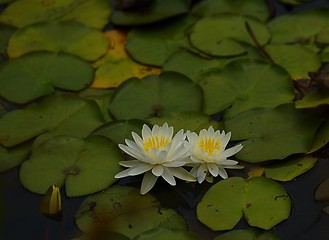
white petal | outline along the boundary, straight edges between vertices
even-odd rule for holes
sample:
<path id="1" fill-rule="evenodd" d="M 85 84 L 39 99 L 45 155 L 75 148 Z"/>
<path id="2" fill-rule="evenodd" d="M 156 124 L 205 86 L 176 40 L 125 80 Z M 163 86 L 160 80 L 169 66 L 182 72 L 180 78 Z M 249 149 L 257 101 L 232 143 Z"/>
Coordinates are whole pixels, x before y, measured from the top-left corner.
<path id="1" fill-rule="evenodd" d="M 229 166 L 221 166 L 227 169 L 242 169 L 245 167 L 241 165 L 233 165 Z"/>
<path id="2" fill-rule="evenodd" d="M 132 176 L 138 175 L 146 172 L 152 169 L 153 167 L 153 165 L 149 164 L 145 164 L 140 166 L 139 166 L 135 168 L 133 168 L 129 171 L 129 175 Z"/>
<path id="3" fill-rule="evenodd" d="M 152 133 L 149 127 L 145 124 L 144 123 L 142 130 L 142 139 L 145 140 L 149 137 L 151 137 Z"/>
<path id="4" fill-rule="evenodd" d="M 139 152 L 141 151 L 140 147 L 134 142 L 128 139 L 126 139 L 125 142 L 127 146 Z"/>
<path id="5" fill-rule="evenodd" d="M 190 158 L 193 162 L 198 163 L 202 163 L 204 162 L 200 159 L 194 156 L 191 156 Z"/>
<path id="6" fill-rule="evenodd" d="M 143 148 L 143 141 L 141 137 L 137 134 L 134 132 L 132 132 L 132 136 L 137 145 L 141 148 Z"/>
<path id="7" fill-rule="evenodd" d="M 208 169 L 211 175 L 215 177 L 217 177 L 219 173 L 219 169 L 217 165 L 213 163 L 208 163 L 210 164 L 207 164 Z"/>
<path id="8" fill-rule="evenodd" d="M 219 165 L 228 166 L 232 166 L 238 164 L 238 162 L 234 160 L 229 160 L 225 159 L 225 160 L 218 161 Z"/>
<path id="9" fill-rule="evenodd" d="M 161 164 L 165 162 L 167 158 L 168 152 L 164 150 L 160 151 L 159 150 L 156 154 L 156 158 L 158 163 Z"/>
<path id="10" fill-rule="evenodd" d="M 163 179 L 169 183 L 170 185 L 175 186 L 176 184 L 175 178 L 174 177 L 170 170 L 166 167 L 162 168 L 164 169 L 164 171 L 162 175 Z"/>
<path id="11" fill-rule="evenodd" d="M 231 148 L 227 149 L 222 153 L 222 156 L 225 160 L 228 156 L 229 157 L 235 154 L 240 151 L 243 147 L 240 143 L 239 145 L 237 145 Z"/>
<path id="12" fill-rule="evenodd" d="M 151 190 L 155 184 L 157 180 L 157 177 L 152 174 L 151 172 L 148 172 L 144 175 L 141 187 L 141 189 L 140 193 L 144 195 L 145 194 Z"/>
<path id="13" fill-rule="evenodd" d="M 155 165 L 152 169 L 152 173 L 157 177 L 161 176 L 163 174 L 164 170 L 165 169 L 161 166 L 163 165 Z"/>
<path id="14" fill-rule="evenodd" d="M 188 141 L 192 144 L 193 147 L 197 142 L 198 138 L 198 135 L 194 132 L 189 132 L 189 131 L 186 133 Z"/>
<path id="15" fill-rule="evenodd" d="M 208 169 L 206 165 L 207 164 L 201 164 L 199 168 L 198 167 L 197 176 L 198 182 L 201 183 L 205 180 L 206 175 L 208 171 Z"/>
<path id="16" fill-rule="evenodd" d="M 190 159 L 191 158 L 186 157 L 185 158 L 175 159 L 174 161 L 166 162 L 165 162 L 161 165 L 168 167 L 180 167 L 186 165 L 186 164 L 191 162 Z"/>
<path id="17" fill-rule="evenodd" d="M 183 129 L 181 130 L 173 137 L 172 141 L 172 145 L 173 149 L 174 149 L 180 146 L 180 145 L 186 137 L 186 134 L 184 134 L 184 130 Z"/>
<path id="18" fill-rule="evenodd" d="M 124 170 L 115 175 L 115 178 L 121 178 L 129 176 L 129 171 L 132 169 L 128 169 Z"/>
<path id="19" fill-rule="evenodd" d="M 187 181 L 192 182 L 196 181 L 195 177 L 190 173 L 183 168 L 179 167 L 175 168 L 170 168 L 171 173 L 176 177 L 183 180 Z"/>
<path id="20" fill-rule="evenodd" d="M 223 131 L 220 144 L 221 144 L 221 149 L 225 149 L 231 137 L 231 132 L 228 132 L 226 135 L 224 131 Z"/>
<path id="21" fill-rule="evenodd" d="M 219 175 L 224 179 L 228 178 L 227 172 L 226 172 L 224 168 L 219 168 Z"/>
<path id="22" fill-rule="evenodd" d="M 120 144 L 118 145 L 120 149 L 129 155 L 133 157 L 142 161 L 143 161 L 144 157 L 142 153 L 139 152 L 134 149 L 122 144 Z"/>
<path id="23" fill-rule="evenodd" d="M 127 167 L 136 167 L 142 165 L 146 164 L 145 163 L 138 160 L 129 160 L 125 161 L 121 161 L 119 164 L 122 166 Z"/>
<path id="24" fill-rule="evenodd" d="M 198 166 L 194 166 L 190 171 L 190 174 L 195 177 L 197 177 L 197 173 L 200 165 L 196 165 Z"/>
<path id="25" fill-rule="evenodd" d="M 214 130 L 213 126 L 209 126 L 208 131 L 209 136 L 210 135 L 214 135 Z"/>
<path id="26" fill-rule="evenodd" d="M 158 136 L 160 131 L 160 127 L 158 125 L 154 125 L 152 129 L 152 136 Z"/>

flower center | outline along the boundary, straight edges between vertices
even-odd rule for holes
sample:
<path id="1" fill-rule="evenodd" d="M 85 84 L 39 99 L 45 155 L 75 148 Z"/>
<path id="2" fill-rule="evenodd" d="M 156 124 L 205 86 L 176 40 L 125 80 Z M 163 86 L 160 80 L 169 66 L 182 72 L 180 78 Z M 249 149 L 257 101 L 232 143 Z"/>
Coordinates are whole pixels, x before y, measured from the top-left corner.
<path id="1" fill-rule="evenodd" d="M 209 138 L 203 139 L 205 138 L 200 138 L 198 143 L 200 148 L 204 151 L 206 152 L 211 156 L 214 150 L 219 150 L 220 148 L 220 143 L 219 139 L 215 140 L 214 138 Z"/>
<path id="2" fill-rule="evenodd" d="M 156 135 L 157 136 L 150 136 L 146 139 L 143 142 L 144 149 L 147 153 L 149 150 L 150 149 L 155 148 L 159 149 L 166 146 L 170 141 L 170 139 L 169 139 L 164 136 L 160 136 Z"/>

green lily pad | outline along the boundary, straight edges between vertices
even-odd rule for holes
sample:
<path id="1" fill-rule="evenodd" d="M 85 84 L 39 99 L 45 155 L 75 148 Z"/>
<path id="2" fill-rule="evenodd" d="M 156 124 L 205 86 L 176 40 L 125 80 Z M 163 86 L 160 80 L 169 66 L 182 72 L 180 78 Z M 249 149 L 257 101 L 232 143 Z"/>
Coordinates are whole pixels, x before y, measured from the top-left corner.
<path id="1" fill-rule="evenodd" d="M 311 72 L 316 72 L 320 68 L 321 64 L 321 60 L 319 56 L 315 53 L 307 49 L 302 46 L 294 45 L 268 45 L 264 48 L 274 61 L 277 64 L 281 66 L 288 71 L 291 77 L 296 80 L 299 79 L 305 79 L 309 78 L 308 73 Z M 304 60 L 307 59 L 307 61 Z"/>
<path id="2" fill-rule="evenodd" d="M 202 17 L 206 16 L 217 15 L 225 13 L 239 14 L 240 15 L 253 17 L 261 21 L 265 21 L 269 18 L 270 14 L 266 2 L 262 0 L 241 0 L 237 1 L 225 0 L 220 1 L 216 0 L 204 0 L 195 5 L 192 11 L 192 13 Z"/>
<path id="3" fill-rule="evenodd" d="M 275 233 L 267 231 L 261 231 L 254 229 L 244 229 L 242 230 L 233 230 L 225 233 L 213 239 L 214 240 L 280 240 L 280 239 Z"/>
<path id="4" fill-rule="evenodd" d="M 3 172 L 15 167 L 21 164 L 28 156 L 30 152 L 30 143 L 26 143 L 12 148 L 8 148 L 8 149 L 0 145 L 0 172 Z"/>
<path id="5" fill-rule="evenodd" d="M 64 21 L 62 22 L 44 22 L 31 25 L 25 27 L 17 30 L 12 36 L 9 41 L 8 48 L 8 55 L 12 58 L 17 57 L 29 52 L 36 51 L 43 51 L 41 50 L 56 52 L 66 52 L 80 57 L 88 61 L 94 61 L 106 53 L 109 43 L 101 31 L 86 26 L 81 23 L 72 21 Z"/>
<path id="6" fill-rule="evenodd" d="M 303 99 L 300 100 L 295 102 L 295 104 L 296 108 L 300 109 L 305 108 L 314 108 L 324 104 L 328 105 L 329 103 L 329 91 L 315 91 L 317 92 L 312 92 L 305 95 Z"/>
<path id="7" fill-rule="evenodd" d="M 7 51 L 7 47 L 9 39 L 11 36 L 16 30 L 16 28 L 12 26 L 8 25 L 0 24 L 0 55 L 6 55 Z"/>
<path id="8" fill-rule="evenodd" d="M 3 4 L 8 3 L 16 0 L 0 0 L 0 4 Z"/>
<path id="9" fill-rule="evenodd" d="M 318 201 L 329 201 L 329 178 L 326 179 L 318 185 L 315 191 L 315 199 Z"/>
<path id="10" fill-rule="evenodd" d="M 35 137 L 43 133 L 51 133 L 55 135 L 71 135 L 79 137 L 85 137 L 95 129 L 104 123 L 104 121 L 96 104 L 90 101 L 81 99 L 73 95 L 63 94 L 56 95 L 52 95 L 32 103 L 21 109 L 11 111 L 4 115 L 0 120 L 0 142 L 3 146 L 10 147 L 26 141 Z"/>
<path id="11" fill-rule="evenodd" d="M 281 185 L 270 179 L 263 177 L 256 177 L 248 180 L 238 177 L 233 177 L 221 181 L 211 187 L 206 193 L 197 207 L 197 216 L 200 221 L 211 229 L 216 231 L 232 229 L 239 221 L 243 214 L 244 214 L 249 225 L 268 230 L 289 217 L 291 206 L 291 202 L 288 194 Z"/>
<path id="12" fill-rule="evenodd" d="M 113 121 L 109 123 L 103 125 L 94 131 L 93 130 L 92 135 L 98 135 L 106 137 L 111 139 L 117 144 L 121 143 L 121 144 L 125 143 L 125 139 L 129 139 L 132 140 L 132 136 L 131 133 L 134 132 L 140 135 L 141 135 L 141 131 L 143 126 L 146 122 L 141 120 L 135 119 L 132 119 L 128 120 L 121 120 Z"/>
<path id="13" fill-rule="evenodd" d="M 167 113 L 169 114 L 164 113 L 161 117 L 157 117 L 149 118 L 148 120 L 151 124 L 156 125 L 154 124 L 160 125 L 162 126 L 166 121 L 171 127 L 172 125 L 177 133 L 180 129 L 194 131 L 201 129 L 200 130 L 211 121 L 211 117 L 201 112 L 175 112 L 173 113 Z"/>
<path id="14" fill-rule="evenodd" d="M 117 2 L 117 8 L 114 8 L 111 19 L 112 23 L 116 25 L 130 26 L 135 25 L 139 25 L 146 24 L 162 20 L 168 18 L 183 14 L 188 12 L 191 0 L 154 0 L 144 6 L 140 6 L 140 8 L 131 9 L 127 10 L 123 9 L 120 9 L 120 2 Z"/>
<path id="15" fill-rule="evenodd" d="M 315 36 L 323 30 L 327 25 L 329 18 L 328 10 L 324 9 L 316 10 L 301 12 L 297 14 L 291 15 L 285 15 L 278 17 L 274 19 L 268 23 L 268 28 L 271 33 L 271 43 L 274 44 L 305 44 L 312 43 Z"/>
<path id="16" fill-rule="evenodd" d="M 65 184 L 65 188 L 67 196 L 72 197 L 85 195 L 100 191 L 108 187 L 116 181 L 114 177 L 121 169 L 119 162 L 123 160 L 121 152 L 115 143 L 106 138 L 98 136 L 93 136 L 83 140 L 83 139 L 67 136 L 58 136 L 44 142 L 32 151 L 30 158 L 23 163 L 20 170 L 20 180 L 24 187 L 35 193 L 44 194 L 50 186 L 54 184 L 60 187 Z"/>
<path id="17" fill-rule="evenodd" d="M 239 113 L 253 108 L 266 107 L 275 107 L 281 104 L 291 102 L 295 97 L 294 90 L 288 73 L 279 66 L 260 61 L 248 60 L 243 59 L 234 61 L 228 64 L 224 68 L 209 74 L 205 74 L 203 79 L 199 83 L 204 90 L 205 100 L 205 107 L 204 112 L 208 114 L 214 114 L 223 110 L 231 106 L 227 114 L 231 117 Z"/>
<path id="18" fill-rule="evenodd" d="M 58 54 L 46 52 L 35 52 L 23 56 L 19 58 L 13 59 L 8 61 L 3 64 L 0 73 L 0 96 L 11 102 L 18 103 L 26 103 L 45 95 L 55 92 L 55 88 L 60 88 L 66 90 L 76 91 L 84 88 L 92 82 L 94 73 L 90 64 L 74 56 L 62 53 Z"/>
<path id="19" fill-rule="evenodd" d="M 282 159 L 294 153 L 306 153 L 311 147 L 314 135 L 318 127 L 322 121 L 309 110 L 296 110 L 292 104 L 286 104 L 273 109 L 255 109 L 240 114 L 235 117 L 224 122 L 225 130 L 232 132 L 232 140 L 242 140 L 243 149 L 234 156 L 240 159 L 249 162 L 260 162 L 275 159 Z"/>
<path id="20" fill-rule="evenodd" d="M 321 53 L 320 55 L 322 62 L 326 62 L 329 63 L 329 47 L 326 47 Z"/>
<path id="21" fill-rule="evenodd" d="M 129 240 L 131 239 L 121 234 L 113 232 L 105 231 L 101 231 L 99 232 L 88 234 L 84 234 L 78 237 L 71 239 L 72 240 L 96 240 L 94 239 L 101 240 Z"/>
<path id="22" fill-rule="evenodd" d="M 182 48 L 189 48 L 191 47 L 186 36 L 188 31 L 196 20 L 195 18 L 188 16 L 190 17 L 183 17 L 177 20 L 173 21 L 168 21 L 152 26 L 136 28 L 129 32 L 126 47 L 126 49 L 133 59 L 140 63 L 148 65 L 157 66 L 161 66 L 170 55 Z"/>
<path id="23" fill-rule="evenodd" d="M 75 216 L 76 223 L 80 230 L 87 232 L 96 230 L 107 231 L 113 231 L 125 235 L 131 239 L 144 232 L 159 227 L 163 227 L 173 229 L 186 230 L 187 226 L 185 220 L 178 214 L 174 210 L 161 208 L 159 201 L 149 194 L 144 195 L 140 195 L 139 190 L 131 187 L 123 186 L 111 186 L 110 188 L 103 192 L 88 196 L 81 205 Z"/>
<path id="24" fill-rule="evenodd" d="M 202 239 L 193 233 L 186 231 L 174 229 L 158 228 L 156 228 L 140 234 L 132 240 L 155 240 L 153 239 L 160 240 L 166 240 L 170 239 L 181 240 L 200 240 Z"/>
<path id="25" fill-rule="evenodd" d="M 220 16 L 215 16 L 203 18 L 197 22 L 191 30 L 190 39 L 192 45 L 201 51 L 209 55 L 226 57 L 224 56 L 233 56 L 242 54 L 246 52 L 246 50 L 240 42 L 244 42 L 255 45 L 247 30 L 245 25 L 246 21 L 250 26 L 260 45 L 265 45 L 269 41 L 270 35 L 265 25 L 262 23 L 252 18 L 233 15 L 222 15 Z"/>
<path id="26" fill-rule="evenodd" d="M 62 20 L 76 20 L 88 26 L 100 29 L 102 29 L 108 21 L 111 9 L 110 6 L 109 1 L 105 0 L 54 0 L 45 2 L 42 0 L 17 0 L 11 4 L 4 10 L 0 16 L 0 22 L 15 26 L 21 28 L 38 22 Z"/>
<path id="27" fill-rule="evenodd" d="M 306 172 L 312 168 L 317 162 L 317 158 L 311 157 L 306 156 L 306 157 L 297 158 L 290 160 L 285 160 L 285 161 L 281 163 L 277 163 L 266 167 L 265 169 L 265 173 L 266 177 L 276 180 L 281 181 L 289 181 Z"/>
<path id="28" fill-rule="evenodd" d="M 140 119 L 149 118 L 154 116 L 158 116 L 164 111 L 169 112 L 192 111 L 198 111 L 202 109 L 203 101 L 203 95 L 202 90 L 199 86 L 183 75 L 172 72 L 166 72 L 156 76 L 148 76 L 142 79 L 132 78 L 126 81 L 117 88 L 112 97 L 110 104 L 110 111 L 116 119 L 131 119 L 135 118 Z"/>
<path id="29" fill-rule="evenodd" d="M 304 4 L 304 3 L 312 1 L 313 0 L 279 0 L 281 3 L 291 5 L 297 5 Z"/>
<path id="30" fill-rule="evenodd" d="M 329 143 L 329 121 L 327 120 L 319 127 L 314 137 L 313 141 L 312 146 L 308 153 L 311 153 L 316 151 L 323 147 L 328 143 Z"/>

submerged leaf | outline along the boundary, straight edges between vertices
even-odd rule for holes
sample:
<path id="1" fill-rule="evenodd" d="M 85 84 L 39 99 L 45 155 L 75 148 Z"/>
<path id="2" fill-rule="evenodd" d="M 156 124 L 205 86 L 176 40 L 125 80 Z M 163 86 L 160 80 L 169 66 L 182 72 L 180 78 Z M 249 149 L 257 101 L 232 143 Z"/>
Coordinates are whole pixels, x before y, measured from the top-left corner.
<path id="1" fill-rule="evenodd" d="M 315 191 L 315 199 L 318 201 L 329 201 L 329 178 L 326 179 L 318 185 Z"/>
<path id="2" fill-rule="evenodd" d="M 270 179 L 263 177 L 256 177 L 248 180 L 238 177 L 233 177 L 221 181 L 211 187 L 206 193 L 197 207 L 197 214 L 198 218 L 201 222 L 215 231 L 232 229 L 239 221 L 243 214 L 244 214 L 249 225 L 265 229 L 270 229 L 290 216 L 291 202 L 288 194 L 281 185 Z"/>
<path id="3" fill-rule="evenodd" d="M 119 162 L 123 160 L 123 156 L 115 143 L 106 138 L 98 136 L 89 137 L 85 140 L 78 138 L 66 136 L 57 136 L 42 143 L 32 151 L 30 158 L 23 163 L 20 172 L 20 179 L 23 186 L 34 193 L 43 194 L 46 192 L 49 186 L 54 184 L 61 187 L 65 184 L 66 195 L 72 197 L 85 195 L 100 191 L 108 187 L 116 181 L 114 177 L 121 169 Z"/>

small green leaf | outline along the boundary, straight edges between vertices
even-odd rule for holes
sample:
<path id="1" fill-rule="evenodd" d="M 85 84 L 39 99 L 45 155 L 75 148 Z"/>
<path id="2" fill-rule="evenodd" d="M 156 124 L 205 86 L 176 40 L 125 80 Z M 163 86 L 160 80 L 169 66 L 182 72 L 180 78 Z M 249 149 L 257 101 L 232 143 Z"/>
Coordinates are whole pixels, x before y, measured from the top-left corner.
<path id="1" fill-rule="evenodd" d="M 215 231 L 232 229 L 239 221 L 243 214 L 244 214 L 249 225 L 268 230 L 289 217 L 291 206 L 291 202 L 288 194 L 281 185 L 270 179 L 263 177 L 255 177 L 248 180 L 238 177 L 233 177 L 221 181 L 211 187 L 206 193 L 197 207 L 197 214 L 198 218 L 201 222 Z"/>
<path id="2" fill-rule="evenodd" d="M 44 194 L 50 186 L 54 184 L 61 187 L 65 184 L 65 188 L 67 196 L 80 196 L 90 194 L 105 189 L 116 181 L 114 177 L 121 169 L 118 163 L 123 160 L 123 156 L 115 143 L 106 138 L 98 136 L 93 136 L 84 140 L 79 138 L 64 136 L 57 136 L 42 143 L 32 151 L 31 157 L 23 163 L 20 172 L 20 179 L 23 186 L 35 193 Z"/>
<path id="3" fill-rule="evenodd" d="M 113 24 L 126 26 L 147 24 L 158 21 L 178 15 L 188 12 L 190 3 L 190 0 L 155 0 L 143 6 L 135 7 L 135 8 L 127 6 L 130 10 L 120 9 L 125 7 L 125 2 L 117 2 L 117 8 L 114 8 L 111 19 Z M 135 4 L 139 4 L 136 1 Z"/>
<path id="4" fill-rule="evenodd" d="M 328 143 L 329 143 L 329 121 L 327 120 L 319 127 L 314 137 L 313 141 L 312 146 L 308 153 L 311 153 L 316 151 L 323 147 Z"/>
<path id="5" fill-rule="evenodd" d="M 16 31 L 9 40 L 8 49 L 8 55 L 12 58 L 17 57 L 29 52 L 39 51 L 66 52 L 80 57 L 88 61 L 94 61 L 106 53 L 109 43 L 101 31 L 86 26 L 81 23 L 72 21 L 66 21 L 64 22 L 43 22 L 27 26 Z"/>
<path id="6" fill-rule="evenodd" d="M 201 51 L 209 55 L 218 56 L 233 56 L 242 54 L 246 52 L 246 49 L 239 42 L 244 42 L 254 44 L 253 40 L 249 35 L 245 25 L 246 21 L 249 24 L 253 32 L 257 37 L 258 41 L 261 45 L 265 45 L 270 40 L 270 35 L 265 25 L 252 18 L 232 15 L 223 15 L 219 16 L 215 16 L 203 18 L 195 24 L 191 31 L 190 38 L 192 45 Z"/>
<path id="7" fill-rule="evenodd" d="M 190 232 L 181 230 L 173 229 L 160 228 L 157 228 L 150 230 L 140 234 L 133 239 L 134 240 L 155 240 L 153 239 L 160 240 L 166 240 L 170 239 L 181 240 L 201 240 L 201 238 L 194 234 Z"/>
<path id="8" fill-rule="evenodd" d="M 266 177 L 271 178 L 275 180 L 282 181 L 289 181 L 306 172 L 312 168 L 317 162 L 317 158 L 310 157 L 306 156 L 306 157 L 297 158 L 290 160 L 285 160 L 285 161 L 281 163 L 277 163 L 266 167 L 265 169 L 265 173 Z"/>
<path id="9" fill-rule="evenodd" d="M 301 109 L 304 108 L 313 108 L 317 107 L 321 105 L 328 105 L 329 103 L 329 92 L 327 91 L 315 91 L 317 92 L 313 92 L 306 94 L 303 99 L 300 100 L 295 102 L 296 109 L 297 108 Z"/>
<path id="10" fill-rule="evenodd" d="M 135 118 L 140 119 L 148 118 L 159 115 L 163 112 L 198 111 L 202 109 L 203 99 L 202 88 L 183 75 L 172 72 L 166 72 L 156 76 L 148 76 L 142 79 L 132 78 L 126 81 L 117 88 L 112 97 L 110 104 L 110 110 L 116 119 L 131 119 Z"/>
<path id="11" fill-rule="evenodd" d="M 0 72 L 0 96 L 14 103 L 27 103 L 42 96 L 55 92 L 55 88 L 60 88 L 66 90 L 70 90 L 75 91 L 83 89 L 91 83 L 93 79 L 93 70 L 90 64 L 74 56 L 66 54 L 58 54 L 46 52 L 37 52 L 33 53 L 27 54 L 19 58 L 13 59 L 5 62 Z"/>

